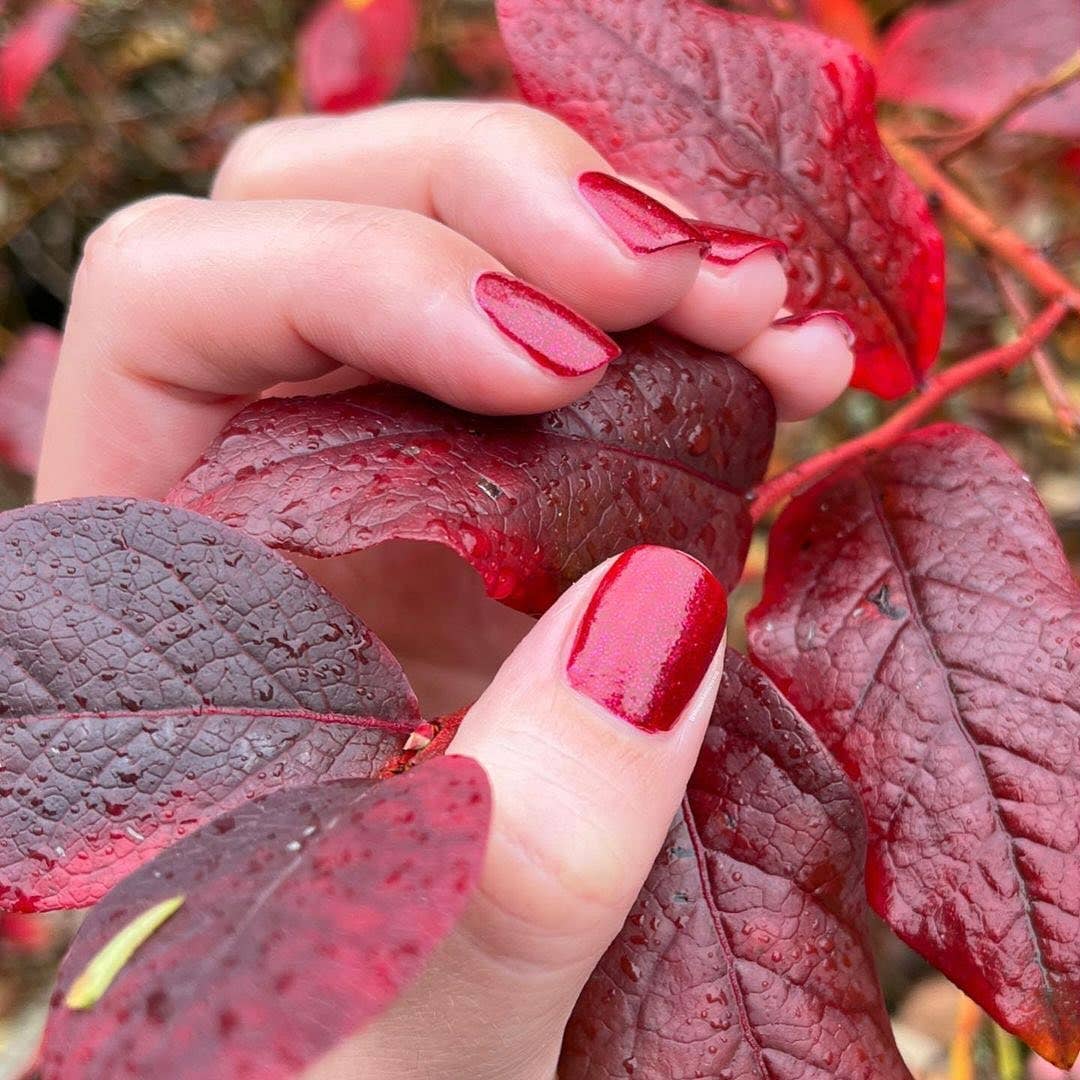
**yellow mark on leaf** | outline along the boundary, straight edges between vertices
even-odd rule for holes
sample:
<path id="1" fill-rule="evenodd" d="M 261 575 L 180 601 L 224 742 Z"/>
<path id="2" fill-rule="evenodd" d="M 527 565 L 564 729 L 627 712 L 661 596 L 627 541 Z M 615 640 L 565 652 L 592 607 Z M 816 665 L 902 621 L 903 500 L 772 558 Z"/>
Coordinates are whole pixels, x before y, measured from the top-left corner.
<path id="1" fill-rule="evenodd" d="M 81 1010 L 91 1008 L 98 1002 L 133 955 L 184 903 L 185 896 L 179 895 L 162 901 L 135 918 L 116 934 L 94 957 L 72 985 L 65 998 L 66 1007 Z"/>

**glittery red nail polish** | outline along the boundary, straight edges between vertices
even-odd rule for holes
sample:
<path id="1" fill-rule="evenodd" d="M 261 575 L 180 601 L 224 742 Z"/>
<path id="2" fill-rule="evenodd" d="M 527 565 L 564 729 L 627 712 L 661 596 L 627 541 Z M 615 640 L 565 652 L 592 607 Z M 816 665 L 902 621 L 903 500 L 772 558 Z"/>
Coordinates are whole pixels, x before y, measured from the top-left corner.
<path id="1" fill-rule="evenodd" d="M 794 315 L 776 320 L 772 325 L 776 328 L 782 328 L 795 329 L 812 323 L 816 321 L 829 321 L 838 328 L 849 348 L 854 348 L 856 341 L 856 336 L 852 327 L 846 317 L 839 312 L 830 310 L 822 310 L 800 315 Z"/>
<path id="2" fill-rule="evenodd" d="M 635 255 L 649 254 L 680 245 L 694 245 L 704 252 L 707 243 L 702 233 L 657 200 L 616 178 L 599 172 L 586 172 L 578 178 L 579 191 L 602 221 Z"/>
<path id="3" fill-rule="evenodd" d="M 547 370 L 566 377 L 579 376 L 594 371 L 618 357 L 621 351 L 618 345 L 599 329 L 573 311 L 522 281 L 499 273 L 487 272 L 478 277 L 474 287 L 474 294 L 481 309 L 499 330 L 527 352 L 532 359 Z"/>
<path id="4" fill-rule="evenodd" d="M 717 580 L 704 566 L 683 553 L 660 547 L 637 547 L 621 555 L 600 582 L 581 621 L 566 669 L 571 686 L 633 725 L 649 732 L 668 731 L 673 727 L 701 683 L 724 634 L 727 612 L 726 594 Z"/>
<path id="5" fill-rule="evenodd" d="M 704 258 L 706 262 L 726 266 L 736 265 L 757 252 L 770 249 L 779 256 L 787 253 L 787 245 L 779 240 L 762 236 L 742 230 L 717 225 L 707 222 L 694 220 L 689 223 L 703 235 L 708 245 Z"/>

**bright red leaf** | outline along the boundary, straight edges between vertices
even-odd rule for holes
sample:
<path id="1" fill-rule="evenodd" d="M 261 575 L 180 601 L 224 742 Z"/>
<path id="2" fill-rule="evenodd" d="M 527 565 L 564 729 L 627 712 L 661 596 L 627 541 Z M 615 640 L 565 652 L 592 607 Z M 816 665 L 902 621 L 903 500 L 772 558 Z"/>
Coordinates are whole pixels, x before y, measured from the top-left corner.
<path id="1" fill-rule="evenodd" d="M 790 307 L 799 312 L 822 307 L 843 312 L 857 333 L 858 355 L 854 384 L 891 399 L 911 389 L 936 358 L 944 318 L 943 243 L 920 193 L 884 150 L 875 127 L 875 78 L 867 63 L 842 44 L 800 26 L 712 9 L 694 0 L 498 0 L 501 26 L 526 97 L 563 117 L 621 170 L 665 188 L 707 220 L 777 237 L 789 244 Z"/>
<path id="2" fill-rule="evenodd" d="M 873 61 L 877 53 L 877 40 L 870 14 L 862 0 L 729 0 L 728 6 L 736 10 L 764 16 L 793 18 L 852 45 L 867 59 Z"/>
<path id="3" fill-rule="evenodd" d="M 933 108 L 956 116 L 975 119 L 990 116 L 1019 90 L 1045 77 L 1080 48 L 1080 4 L 1075 0 L 954 0 L 948 3 L 917 7 L 899 20 L 885 38 L 879 70 L 883 97 Z M 1080 84 L 1074 83 L 1019 114 L 1010 124 L 1016 129 L 1066 136 L 1080 135 Z"/>
<path id="4" fill-rule="evenodd" d="M 0 462 L 31 476 L 36 472 L 43 436 L 46 410 L 60 350 L 61 335 L 49 326 L 33 326 L 22 333 L 5 355 L 0 371 Z"/>
<path id="5" fill-rule="evenodd" d="M 174 502 L 222 520 L 273 546 L 315 557 L 340 555 L 395 538 L 437 541 L 456 551 L 483 576 L 488 594 L 522 610 L 539 614 L 571 583 L 602 560 L 638 543 L 677 545 L 705 561 L 729 588 L 739 579 L 751 532 L 744 494 L 762 475 L 772 446 L 775 414 L 770 396 L 759 381 L 731 359 L 707 352 L 651 329 L 622 336 L 624 354 L 590 395 L 564 409 L 535 417 L 496 418 L 468 415 L 396 387 L 375 386 L 328 398 L 265 400 L 243 411 L 170 497 Z"/>
<path id="6" fill-rule="evenodd" d="M 0 516 L 0 723 L 5 741 L 0 769 L 0 905 L 13 910 L 45 910 L 86 905 L 178 837 L 215 815 L 274 788 L 303 786 L 324 778 L 374 776 L 398 751 L 420 717 L 415 700 L 394 658 L 353 616 L 285 559 L 214 521 L 158 504 L 99 498 L 31 507 Z"/>
<path id="7" fill-rule="evenodd" d="M 289 1080 L 384 1010 L 423 967 L 432 950 L 454 926 L 476 885 L 486 843 L 491 805 L 488 783 L 481 767 L 469 758 L 446 757 L 386 782 L 350 780 L 276 793 L 217 819 L 127 879 L 90 913 L 62 966 L 43 1045 L 43 1080 L 115 1080 L 120 1077 L 159 1077 L 174 1080 Z M 62 1001 L 92 958 L 138 915 L 175 896 L 184 896 L 182 906 L 142 944 L 94 1007 L 75 1012 Z"/>
<path id="8" fill-rule="evenodd" d="M 40 77 L 61 54 L 79 13 L 79 4 L 71 0 L 40 0 L 23 18 L 0 44 L 0 121 L 11 121 L 18 115 L 32 89 Z"/>
<path id="9" fill-rule="evenodd" d="M 304 97 L 310 108 L 323 112 L 343 112 L 378 104 L 393 94 L 400 84 L 417 30 L 418 17 L 414 0 L 324 0 L 313 12 L 301 30 L 298 39 L 298 72 Z"/>
<path id="10" fill-rule="evenodd" d="M 942 424 L 914 433 L 888 451 L 826 480 L 790 504 L 773 529 L 762 604 L 749 617 L 752 654 L 810 721 L 859 786 L 870 821 L 869 891 L 872 904 L 900 936 L 950 977 L 1000 1023 L 1053 1062 L 1067 1068 L 1080 1050 L 1080 589 L 1030 481 L 994 442 L 970 429 Z"/>
<path id="11" fill-rule="evenodd" d="M 857 794 L 811 730 L 764 677 L 733 651 L 728 651 L 723 682 L 701 754 L 680 813 L 623 930 L 600 963 L 581 996 L 567 1034 L 559 1076 L 569 1080 L 623 1080 L 627 1077 L 731 1077 L 740 1080 L 806 1080 L 827 1076 L 855 1080 L 911 1080 L 896 1051 L 870 952 L 864 887 L 865 825 Z"/>

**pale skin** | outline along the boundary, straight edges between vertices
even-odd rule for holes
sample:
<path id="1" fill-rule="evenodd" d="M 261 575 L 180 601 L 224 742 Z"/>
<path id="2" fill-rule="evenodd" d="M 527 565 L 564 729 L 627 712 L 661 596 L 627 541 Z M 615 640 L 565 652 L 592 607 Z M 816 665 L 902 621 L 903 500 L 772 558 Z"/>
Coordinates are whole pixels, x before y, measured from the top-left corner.
<path id="1" fill-rule="evenodd" d="M 472 283 L 484 271 L 508 272 L 543 290 L 606 332 L 658 321 L 705 347 L 733 354 L 770 386 L 784 419 L 807 417 L 833 400 L 849 380 L 853 357 L 842 327 L 825 318 L 799 327 L 775 327 L 787 289 L 781 263 L 766 249 L 729 268 L 704 262 L 692 244 L 637 256 L 624 247 L 581 199 L 574 180 L 585 171 L 616 172 L 568 127 L 521 105 L 411 101 L 349 117 L 277 121 L 253 129 L 237 142 L 221 167 L 210 200 L 163 196 L 120 210 L 91 236 L 75 283 L 37 488 L 41 501 L 100 493 L 162 498 L 242 405 L 263 394 L 333 389 L 378 378 L 409 385 L 451 404 L 484 413 L 528 413 L 557 407 L 588 393 L 603 371 L 566 379 L 542 370 L 494 328 L 472 299 Z M 617 718 L 567 684 L 566 654 L 604 567 L 583 578 L 538 624 L 491 603 L 461 563 L 431 544 L 401 544 L 309 569 L 354 607 L 402 659 L 430 715 L 475 699 L 452 748 L 483 763 L 496 796 L 494 822 L 481 887 L 464 921 L 421 978 L 382 1020 L 333 1051 L 309 1073 L 318 1080 L 443 1078 L 551 1080 L 567 1018 L 583 982 L 620 926 L 656 855 L 692 767 L 715 698 L 723 646 L 672 731 L 648 735 Z"/>

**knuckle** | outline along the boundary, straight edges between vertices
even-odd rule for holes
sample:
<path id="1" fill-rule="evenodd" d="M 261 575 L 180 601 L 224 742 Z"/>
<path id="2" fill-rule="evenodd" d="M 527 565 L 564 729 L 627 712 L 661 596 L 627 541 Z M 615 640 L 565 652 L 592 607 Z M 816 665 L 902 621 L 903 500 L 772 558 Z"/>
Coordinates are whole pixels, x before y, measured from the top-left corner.
<path id="1" fill-rule="evenodd" d="M 242 197 L 246 191 L 254 190 L 263 179 L 274 174 L 281 159 L 281 146 L 286 137 L 296 127 L 296 120 L 271 120 L 249 127 L 232 143 L 220 165 L 213 186 L 213 195 L 220 197 Z"/>
<path id="2" fill-rule="evenodd" d="M 548 142 L 552 136 L 564 134 L 568 130 L 560 121 L 536 108 L 518 102 L 497 102 L 483 106 L 477 113 L 475 105 L 469 106 L 474 113 L 472 122 L 465 127 L 465 142 L 470 143 L 479 140 L 511 140 L 515 143 L 528 142 Z"/>
<path id="3" fill-rule="evenodd" d="M 140 261 L 140 252 L 147 238 L 164 229 L 168 221 L 174 221 L 185 212 L 193 201 L 188 197 L 176 195 L 158 195 L 129 205 L 117 211 L 94 229 L 85 242 L 78 275 L 83 280 L 106 275 L 113 277 L 129 268 L 136 269 Z"/>

